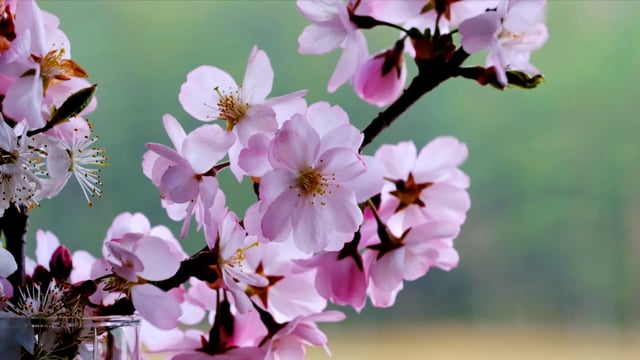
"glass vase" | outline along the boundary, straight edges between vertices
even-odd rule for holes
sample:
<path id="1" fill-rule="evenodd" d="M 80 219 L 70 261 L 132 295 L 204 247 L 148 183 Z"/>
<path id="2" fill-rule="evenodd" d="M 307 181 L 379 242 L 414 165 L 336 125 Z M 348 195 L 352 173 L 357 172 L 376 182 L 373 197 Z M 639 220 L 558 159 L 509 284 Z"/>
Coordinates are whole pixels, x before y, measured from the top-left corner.
<path id="1" fill-rule="evenodd" d="M 0 317 L 0 358 L 5 360 L 138 360 L 140 356 L 140 343 L 139 339 L 140 321 L 137 316 L 121 316 L 71 317 L 28 318 L 14 316 L 10 317 Z"/>

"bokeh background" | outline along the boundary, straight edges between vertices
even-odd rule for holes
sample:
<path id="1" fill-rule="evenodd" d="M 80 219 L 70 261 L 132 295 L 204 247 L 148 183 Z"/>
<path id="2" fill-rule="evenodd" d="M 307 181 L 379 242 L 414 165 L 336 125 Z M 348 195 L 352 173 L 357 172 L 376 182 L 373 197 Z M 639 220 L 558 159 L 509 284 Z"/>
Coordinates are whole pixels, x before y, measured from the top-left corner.
<path id="1" fill-rule="evenodd" d="M 334 359 L 421 358 L 447 359 L 488 358 L 640 358 L 640 180 L 640 117 L 640 2 L 549 0 L 547 24 L 551 35 L 547 45 L 531 57 L 547 79 L 539 89 L 497 91 L 460 78 L 446 83 L 418 103 L 376 142 L 396 143 L 410 138 L 420 147 L 438 135 L 455 135 L 469 146 L 470 156 L 463 168 L 472 178 L 472 208 L 456 244 L 461 256 L 460 266 L 452 272 L 432 271 L 427 277 L 408 284 L 392 309 L 367 309 L 342 324 L 327 327 Z M 35 228 L 51 230 L 72 249 L 88 248 L 96 254 L 113 217 L 124 211 L 144 212 L 154 225 L 165 224 L 177 232 L 179 225 L 170 221 L 159 204 L 158 191 L 142 173 L 140 163 L 147 142 L 169 143 L 160 120 L 164 113 L 174 114 L 188 130 L 202 124 L 184 113 L 176 96 L 189 71 L 202 64 L 217 65 L 241 81 L 251 46 L 257 45 L 268 53 L 276 74 L 273 96 L 308 88 L 308 102 L 324 100 L 344 107 L 360 129 L 380 110 L 359 101 L 347 85 L 330 95 L 325 88 L 339 55 L 305 56 L 297 54 L 297 37 L 308 22 L 296 12 L 295 1 L 178 1 L 40 0 L 40 7 L 57 15 L 71 42 L 72 57 L 90 73 L 90 81 L 98 83 L 98 110 L 89 117 L 110 157 L 110 167 L 102 172 L 105 196 L 89 209 L 78 187 L 69 185 L 60 196 L 32 211 L 29 244 L 33 250 Z M 247 182 L 238 185 L 230 176 L 222 176 L 230 207 L 241 214 L 252 200 Z M 376 29 L 367 33 L 371 53 L 390 46 L 397 35 L 394 30 Z M 185 248 L 195 250 L 203 245 L 201 233 L 184 240 Z M 472 57 L 467 64 L 483 64 L 483 55 Z M 324 358 L 323 352 L 313 351 L 314 358 Z M 372 154 L 376 143 L 365 150 Z"/>

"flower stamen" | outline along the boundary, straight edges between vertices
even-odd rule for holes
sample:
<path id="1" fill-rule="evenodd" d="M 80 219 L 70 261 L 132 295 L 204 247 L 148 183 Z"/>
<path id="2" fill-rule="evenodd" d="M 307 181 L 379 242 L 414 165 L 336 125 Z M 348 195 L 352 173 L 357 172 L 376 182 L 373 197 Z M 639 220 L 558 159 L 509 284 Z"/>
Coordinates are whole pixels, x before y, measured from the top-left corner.
<path id="1" fill-rule="evenodd" d="M 231 131 L 238 122 L 245 116 L 247 111 L 249 108 L 249 104 L 241 101 L 241 88 L 236 89 L 229 94 L 223 91 L 217 86 L 213 89 L 219 95 L 219 100 L 217 104 L 220 114 L 220 118 L 227 121 L 227 130 Z"/>

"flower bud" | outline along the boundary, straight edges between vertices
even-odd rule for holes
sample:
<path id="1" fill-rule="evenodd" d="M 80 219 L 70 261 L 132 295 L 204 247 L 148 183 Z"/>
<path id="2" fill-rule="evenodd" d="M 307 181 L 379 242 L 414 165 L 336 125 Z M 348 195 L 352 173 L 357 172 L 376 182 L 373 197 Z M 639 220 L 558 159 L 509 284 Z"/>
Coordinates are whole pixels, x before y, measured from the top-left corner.
<path id="1" fill-rule="evenodd" d="M 72 270 L 72 256 L 68 248 L 61 244 L 54 252 L 51 257 L 50 261 L 49 266 L 51 273 L 56 279 L 61 280 L 67 280 L 69 277 Z"/>
<path id="2" fill-rule="evenodd" d="M 43 266 L 41 265 L 37 265 L 34 270 L 33 272 L 32 279 L 35 284 L 48 284 L 50 281 L 52 277 L 51 273 Z"/>
<path id="3" fill-rule="evenodd" d="M 371 58 L 365 63 L 355 75 L 353 79 L 353 84 L 354 90 L 360 98 L 369 103 L 381 107 L 391 104 L 394 101 L 401 95 L 406 79 L 407 74 L 402 51 L 402 47 L 397 46 L 393 49 L 390 49 Z"/>

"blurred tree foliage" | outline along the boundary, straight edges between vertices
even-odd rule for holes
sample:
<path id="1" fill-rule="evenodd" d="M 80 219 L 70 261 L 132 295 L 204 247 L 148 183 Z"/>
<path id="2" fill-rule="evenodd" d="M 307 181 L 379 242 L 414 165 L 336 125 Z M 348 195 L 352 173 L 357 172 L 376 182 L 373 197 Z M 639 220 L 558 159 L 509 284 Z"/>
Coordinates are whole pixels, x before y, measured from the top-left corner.
<path id="1" fill-rule="evenodd" d="M 548 80 L 540 89 L 499 91 L 462 80 L 453 80 L 426 97 L 377 142 L 395 143 L 412 137 L 419 147 L 438 135 L 453 134 L 469 145 L 470 157 L 464 168 L 472 178 L 472 209 L 457 243 L 462 259 L 460 267 L 451 273 L 435 271 L 424 279 L 409 284 L 392 310 L 365 309 L 363 319 L 410 320 L 441 319 L 638 325 L 640 226 L 635 220 L 640 216 L 640 147 L 636 138 L 640 131 L 638 85 L 640 78 L 640 26 L 636 20 L 640 12 L 640 3 L 625 1 L 550 1 L 548 23 L 551 36 L 547 45 L 532 58 Z M 176 232 L 180 225 L 171 222 L 160 205 L 157 190 L 142 173 L 140 163 L 146 142 L 169 143 L 160 120 L 164 112 L 174 114 L 188 130 L 200 125 L 183 111 L 176 96 L 189 70 L 206 63 L 225 69 L 241 82 L 249 51 L 254 44 L 268 52 L 276 75 L 273 96 L 308 88 L 308 102 L 327 100 L 346 109 L 357 126 L 362 127 L 380 110 L 360 102 L 346 85 L 334 94 L 326 94 L 326 85 L 336 63 L 338 54 L 317 57 L 297 55 L 297 37 L 306 24 L 291 1 L 57 1 L 40 1 L 41 7 L 57 15 L 71 42 L 73 58 L 90 73 L 90 80 L 98 84 L 99 109 L 89 118 L 110 157 L 110 167 L 103 171 L 105 197 L 88 209 L 78 188 L 69 185 L 62 195 L 32 210 L 30 246 L 37 228 L 49 229 L 73 249 L 88 248 L 96 254 L 112 218 L 122 211 L 145 212 L 153 225 L 166 224 Z M 250 202 L 248 183 L 238 184 L 229 176 L 221 176 L 229 205 L 241 214 Z M 391 45 L 397 33 L 382 28 L 369 36 L 371 53 Z M 204 237 L 196 232 L 184 241 L 185 249 L 200 248 Z M 471 60 L 483 64 L 485 58 L 475 55 Z M 375 143 L 365 150 L 372 154 Z"/>

